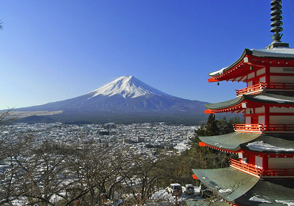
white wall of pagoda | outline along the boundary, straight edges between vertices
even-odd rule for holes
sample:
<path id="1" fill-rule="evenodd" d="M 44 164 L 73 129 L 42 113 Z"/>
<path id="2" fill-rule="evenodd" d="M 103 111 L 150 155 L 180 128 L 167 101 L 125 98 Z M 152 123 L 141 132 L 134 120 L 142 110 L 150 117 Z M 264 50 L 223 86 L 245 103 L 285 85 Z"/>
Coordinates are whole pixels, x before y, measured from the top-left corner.
<path id="1" fill-rule="evenodd" d="M 247 81 L 247 87 L 253 86 L 254 85 L 258 83 L 265 82 L 269 84 L 272 83 L 294 84 L 294 67 L 266 67 L 260 68 L 254 67 L 252 72 L 250 72 L 245 78 L 246 83 Z"/>
<path id="2" fill-rule="evenodd" d="M 265 113 L 265 107 L 263 106 L 264 107 L 259 107 L 255 108 L 255 113 L 257 114 L 261 113 Z"/>
<path id="3" fill-rule="evenodd" d="M 245 124 L 251 124 L 251 117 L 250 116 L 246 116 L 245 119 Z"/>
<path id="4" fill-rule="evenodd" d="M 258 69 L 256 72 L 256 75 L 259 76 L 264 75 L 266 70 L 264 69 L 266 68 L 260 68 L 262 69 Z"/>
<path id="5" fill-rule="evenodd" d="M 294 108 L 290 107 L 290 108 L 281 107 L 283 108 L 275 107 L 270 107 L 269 110 L 269 123 L 272 124 L 293 124 L 294 122 Z"/>
<path id="6" fill-rule="evenodd" d="M 264 115 L 260 115 L 259 117 L 258 115 L 258 123 L 261 124 L 265 124 L 266 123 L 265 120 L 265 116 Z"/>
<path id="7" fill-rule="evenodd" d="M 279 73 L 290 74 L 294 74 L 294 68 L 292 67 L 270 67 L 270 73 Z"/>
<path id="8" fill-rule="evenodd" d="M 259 107 L 257 108 L 246 108 L 245 115 L 245 124 L 264 124 L 266 123 L 265 112 L 265 108 L 263 107 Z"/>
<path id="9" fill-rule="evenodd" d="M 288 116 L 276 115 L 274 116 L 269 116 L 269 123 L 272 124 L 293 124 L 294 121 L 294 117 L 292 116 Z"/>
<path id="10" fill-rule="evenodd" d="M 294 81 L 294 76 L 270 76 L 270 83 L 293 83 Z"/>
<path id="11" fill-rule="evenodd" d="M 256 68 L 255 69 L 254 67 L 253 72 L 252 72 L 247 75 L 247 87 L 249 87 L 261 82 L 266 82 L 265 73 L 265 68 L 263 68 L 255 70 Z"/>
<path id="12" fill-rule="evenodd" d="M 263 168 L 263 157 L 257 156 L 255 156 L 255 166 L 261 169 Z"/>
<path id="13" fill-rule="evenodd" d="M 269 170 L 280 169 L 294 169 L 294 158 L 268 158 L 268 168 Z"/>
<path id="14" fill-rule="evenodd" d="M 269 72 L 270 70 L 270 76 L 269 83 L 294 83 L 294 68 L 292 67 L 270 67 Z"/>
<path id="15" fill-rule="evenodd" d="M 260 77 L 260 81 L 258 82 L 266 82 L 266 80 L 265 76 L 261 76 L 263 77 Z"/>
<path id="16" fill-rule="evenodd" d="M 267 108 L 263 106 L 262 107 L 250 108 L 246 108 L 244 116 L 245 124 L 293 124 L 294 122 L 294 108 L 292 107 L 288 108 L 282 107 L 283 108 L 275 107 L 271 107 Z M 266 111 L 268 110 L 269 112 Z"/>
<path id="17" fill-rule="evenodd" d="M 294 108 L 290 107 L 291 108 L 287 108 L 281 107 L 283 108 L 275 107 L 270 107 L 269 109 L 270 113 L 293 113 L 294 115 Z"/>

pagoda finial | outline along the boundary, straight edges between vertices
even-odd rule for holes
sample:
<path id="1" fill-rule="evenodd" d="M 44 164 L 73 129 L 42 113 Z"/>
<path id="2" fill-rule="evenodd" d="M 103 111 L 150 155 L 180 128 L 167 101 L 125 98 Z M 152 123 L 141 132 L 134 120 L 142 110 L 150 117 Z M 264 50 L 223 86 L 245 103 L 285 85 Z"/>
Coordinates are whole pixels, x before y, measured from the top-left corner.
<path id="1" fill-rule="evenodd" d="M 272 0 L 271 3 L 271 22 L 272 20 L 271 27 L 272 27 L 270 31 L 274 33 L 274 34 L 270 36 L 272 37 L 273 41 L 267 48 L 268 49 L 270 49 L 278 47 L 289 47 L 289 45 L 290 44 L 281 42 L 281 37 L 284 35 L 279 33 L 284 30 L 283 29 L 281 26 L 283 25 L 282 18 L 281 13 L 282 15 L 282 4 L 281 6 L 282 0 Z"/>
<path id="2" fill-rule="evenodd" d="M 271 22 L 272 20 L 271 27 L 272 27 L 270 31 L 275 33 L 271 36 L 274 42 L 280 42 L 280 40 L 282 36 L 279 32 L 283 31 L 283 28 L 279 26 L 281 26 L 283 25 L 282 18 L 281 13 L 282 15 L 281 7 L 282 9 L 282 4 L 281 6 L 282 1 L 280 0 L 275 0 L 271 1 L 271 11 L 272 9 L 271 16 Z"/>

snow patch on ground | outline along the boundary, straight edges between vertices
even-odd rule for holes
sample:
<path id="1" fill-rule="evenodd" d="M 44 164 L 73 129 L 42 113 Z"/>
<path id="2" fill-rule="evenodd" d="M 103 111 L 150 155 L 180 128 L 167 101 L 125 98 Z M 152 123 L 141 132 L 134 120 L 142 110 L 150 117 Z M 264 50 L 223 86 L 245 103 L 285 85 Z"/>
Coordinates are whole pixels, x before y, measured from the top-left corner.
<path id="1" fill-rule="evenodd" d="M 154 202 L 161 202 L 172 203 L 174 204 L 176 200 L 175 196 L 173 196 L 169 193 L 168 193 L 166 189 L 163 189 L 158 191 L 154 193 L 153 193 L 150 199 Z M 194 195 L 190 196 L 185 194 L 185 192 L 183 192 L 183 194 L 177 198 L 178 203 L 183 201 L 188 198 L 194 198 L 199 199 L 199 197 L 196 197 L 200 195 L 200 193 L 201 187 L 195 187 L 194 185 Z"/>
<path id="2" fill-rule="evenodd" d="M 190 149 L 189 145 L 188 144 L 184 142 L 181 142 L 177 144 L 174 148 L 180 152 L 186 151 L 186 150 Z"/>
<path id="3" fill-rule="evenodd" d="M 164 200 L 168 200 L 169 202 L 173 202 L 175 198 L 165 190 L 162 190 L 158 191 L 153 194 L 152 193 L 151 199 L 159 201 Z"/>

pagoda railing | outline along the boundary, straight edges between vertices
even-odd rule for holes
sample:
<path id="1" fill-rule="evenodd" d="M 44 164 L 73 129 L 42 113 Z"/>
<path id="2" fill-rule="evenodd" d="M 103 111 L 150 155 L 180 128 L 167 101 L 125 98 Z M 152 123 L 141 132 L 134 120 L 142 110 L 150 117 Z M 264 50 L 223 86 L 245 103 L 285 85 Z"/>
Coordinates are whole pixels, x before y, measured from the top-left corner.
<path id="1" fill-rule="evenodd" d="M 262 169 L 257 167 L 254 165 L 249 163 L 245 163 L 243 162 L 239 159 L 234 159 L 230 158 L 229 161 L 230 161 L 230 165 L 235 168 L 243 171 L 254 175 L 256 176 L 260 176 L 262 173 Z"/>
<path id="2" fill-rule="evenodd" d="M 254 132 L 259 131 L 263 131 L 263 129 L 264 129 L 262 124 L 234 124 L 234 127 L 235 131 L 246 131 L 250 132 L 250 131 Z"/>
<path id="3" fill-rule="evenodd" d="M 294 90 L 294 83 L 270 83 L 260 82 L 260 83 L 244 88 L 237 90 L 236 91 L 236 96 L 242 96 L 244 94 L 252 93 L 256 93 L 256 92 L 264 90 L 265 88 L 267 89 L 271 89 L 288 90 Z"/>
<path id="4" fill-rule="evenodd" d="M 229 161 L 230 161 L 230 165 L 236 169 L 238 169 L 244 171 L 244 172 L 252 174 L 256 176 L 266 176 L 270 177 L 275 176 L 294 176 L 294 169 L 283 169 L 265 170 L 263 169 L 258 167 L 255 165 L 249 163 L 245 163 L 243 162 L 239 159 L 234 159 L 230 158 Z"/>
<path id="5" fill-rule="evenodd" d="M 294 124 L 271 124 L 267 125 L 263 125 L 263 130 L 266 131 L 294 131 Z"/>
<path id="6" fill-rule="evenodd" d="M 282 131 L 285 132 L 294 132 L 294 124 L 267 124 L 269 125 L 261 124 L 234 124 L 234 127 L 235 131 L 260 132 L 266 131 L 269 132 L 278 132 Z"/>
<path id="7" fill-rule="evenodd" d="M 294 169 L 277 169 L 273 170 L 264 170 L 262 173 L 263 176 L 294 176 Z"/>
<path id="8" fill-rule="evenodd" d="M 262 82 L 242 89 L 236 90 L 236 96 L 240 96 L 244 94 L 250 93 L 254 93 L 258 91 L 262 91 L 266 86 L 266 83 Z"/>
<path id="9" fill-rule="evenodd" d="M 290 90 L 294 90 L 294 83 L 269 83 L 271 84 L 267 84 L 266 87 L 268 89 L 275 89 Z"/>

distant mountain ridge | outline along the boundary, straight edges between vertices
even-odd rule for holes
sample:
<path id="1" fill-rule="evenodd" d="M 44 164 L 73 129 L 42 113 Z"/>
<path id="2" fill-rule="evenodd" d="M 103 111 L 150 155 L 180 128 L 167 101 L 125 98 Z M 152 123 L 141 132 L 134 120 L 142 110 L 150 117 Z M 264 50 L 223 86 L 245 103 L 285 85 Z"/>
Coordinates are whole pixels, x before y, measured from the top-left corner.
<path id="1" fill-rule="evenodd" d="M 204 116 L 204 111 L 206 102 L 178 98 L 160 91 L 146 84 L 132 76 L 123 76 L 93 91 L 81 96 L 74 98 L 42 105 L 16 109 L 16 111 L 62 111 L 62 113 L 50 116 L 52 118 L 61 121 L 71 121 L 76 120 L 88 121 L 98 119 L 108 121 L 115 121 L 115 118 L 122 118 L 123 116 L 127 118 L 132 117 L 135 119 L 141 118 L 142 119 L 146 118 L 151 119 L 158 117 L 158 121 L 163 121 L 165 120 L 159 117 L 165 117 L 171 120 L 179 118 L 183 119 L 188 116 L 197 118 L 196 115 Z"/>

